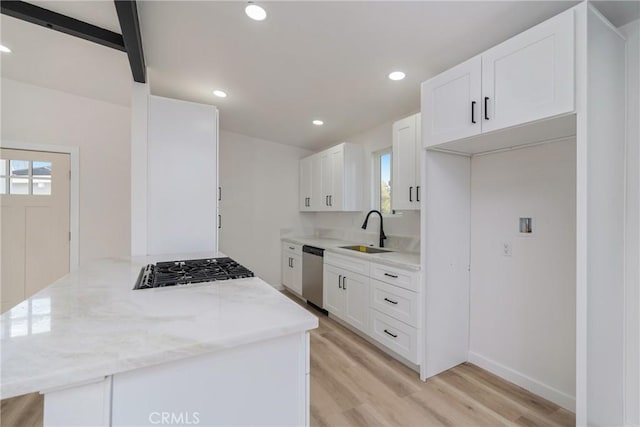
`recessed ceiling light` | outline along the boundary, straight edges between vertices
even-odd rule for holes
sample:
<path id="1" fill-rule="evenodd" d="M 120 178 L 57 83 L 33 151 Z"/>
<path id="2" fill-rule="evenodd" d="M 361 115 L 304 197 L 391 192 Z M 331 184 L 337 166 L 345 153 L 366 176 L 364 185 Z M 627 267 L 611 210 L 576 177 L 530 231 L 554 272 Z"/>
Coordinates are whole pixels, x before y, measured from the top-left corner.
<path id="1" fill-rule="evenodd" d="M 313 120 L 312 123 L 317 126 L 320 126 L 324 124 L 325 123 L 321 120 L 315 119 L 317 120 Z"/>
<path id="2" fill-rule="evenodd" d="M 227 93 L 221 90 L 215 90 L 214 89 L 213 94 L 218 97 L 225 98 L 227 97 Z"/>
<path id="3" fill-rule="evenodd" d="M 7 47 L 3 45 L 0 45 L 0 52 L 7 53 L 11 53 L 11 49 L 10 49 Z"/>
<path id="4" fill-rule="evenodd" d="M 259 21 L 266 19 L 267 15 L 266 10 L 260 6 L 256 4 L 250 2 L 245 8 L 245 12 L 247 16 L 254 20 Z"/>
<path id="5" fill-rule="evenodd" d="M 394 71 L 389 74 L 388 78 L 395 81 L 405 79 L 405 73 L 400 71 Z"/>

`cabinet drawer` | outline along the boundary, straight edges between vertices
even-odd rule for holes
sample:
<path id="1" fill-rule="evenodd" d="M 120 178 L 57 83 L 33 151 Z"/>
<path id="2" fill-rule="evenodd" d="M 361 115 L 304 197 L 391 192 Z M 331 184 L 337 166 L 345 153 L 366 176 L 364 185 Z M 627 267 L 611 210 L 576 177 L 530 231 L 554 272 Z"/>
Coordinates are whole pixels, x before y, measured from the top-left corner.
<path id="1" fill-rule="evenodd" d="M 418 272 L 411 271 L 379 264 L 371 263 L 370 269 L 371 277 L 380 281 L 407 289 L 412 291 L 417 292 L 418 288 Z"/>
<path id="2" fill-rule="evenodd" d="M 417 329 L 407 325 L 380 312 L 371 308 L 371 334 L 374 339 L 413 363 L 417 363 L 418 356 L 417 345 Z"/>
<path id="3" fill-rule="evenodd" d="M 338 267 L 343 269 L 349 271 L 364 275 L 369 277 L 370 266 L 370 262 L 359 259 L 352 257 L 344 256 L 328 252 L 325 252 L 324 263 Z"/>
<path id="4" fill-rule="evenodd" d="M 293 254 L 302 256 L 302 245 L 289 242 L 282 242 L 282 251 L 284 252 L 288 252 Z"/>
<path id="5" fill-rule="evenodd" d="M 417 293 L 373 279 L 371 279 L 371 307 L 396 319 L 415 327 L 417 327 L 418 318 L 417 307 L 418 307 L 417 300 L 418 296 Z"/>

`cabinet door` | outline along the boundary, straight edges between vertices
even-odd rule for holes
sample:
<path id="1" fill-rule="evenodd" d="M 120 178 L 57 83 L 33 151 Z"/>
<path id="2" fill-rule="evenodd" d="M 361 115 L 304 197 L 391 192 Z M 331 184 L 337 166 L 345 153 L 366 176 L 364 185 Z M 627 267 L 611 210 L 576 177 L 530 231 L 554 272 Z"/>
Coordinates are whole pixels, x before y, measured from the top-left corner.
<path id="1" fill-rule="evenodd" d="M 330 210 L 329 203 L 329 195 L 331 194 L 333 185 L 333 167 L 331 155 L 329 149 L 320 154 L 321 170 L 321 191 L 320 193 L 321 197 L 318 210 Z"/>
<path id="2" fill-rule="evenodd" d="M 330 313 L 339 317 L 342 317 L 345 310 L 345 294 L 342 288 L 342 279 L 344 276 L 344 271 L 336 267 L 325 264 L 324 267 L 324 279 L 323 283 L 324 289 L 324 308 Z"/>
<path id="3" fill-rule="evenodd" d="M 312 178 L 313 172 L 313 157 L 307 157 L 300 160 L 299 165 L 300 169 L 299 180 L 299 211 L 311 211 Z"/>
<path id="4" fill-rule="evenodd" d="M 369 278 L 365 276 L 346 272 L 345 273 L 342 280 L 342 290 L 345 295 L 344 310 L 343 320 L 358 329 L 366 333 L 369 333 L 368 321 L 370 308 L 369 307 Z"/>
<path id="5" fill-rule="evenodd" d="M 422 146 L 422 117 L 421 113 L 416 113 L 416 131 L 415 154 L 415 173 L 416 195 L 415 209 L 420 209 L 420 201 L 422 196 L 423 190 L 421 187 L 422 166 L 421 163 L 423 144 Z"/>
<path id="6" fill-rule="evenodd" d="M 393 123 L 392 129 L 393 133 L 392 138 L 393 143 L 392 194 L 392 206 L 394 210 L 408 210 L 417 208 L 417 203 L 415 203 L 417 190 L 416 185 L 416 145 L 417 141 L 416 126 L 416 114 Z"/>
<path id="7" fill-rule="evenodd" d="M 292 257 L 291 253 L 282 251 L 281 260 L 281 268 L 282 284 L 289 289 L 293 289 L 293 270 L 291 266 L 291 261 Z"/>
<path id="8" fill-rule="evenodd" d="M 324 205 L 324 200 L 322 194 L 322 157 L 319 154 L 311 156 L 311 181 L 310 210 L 313 211 L 317 211 L 322 209 Z"/>
<path id="9" fill-rule="evenodd" d="M 482 83 L 483 103 L 482 131 L 485 132 L 574 111 L 574 11 L 569 10 L 526 31 L 489 50 L 482 55 Z"/>
<path id="10" fill-rule="evenodd" d="M 301 295 L 302 293 L 302 257 L 299 255 L 294 255 L 290 255 L 291 261 L 291 289 Z"/>
<path id="11" fill-rule="evenodd" d="M 329 193 L 329 210 L 338 211 L 343 209 L 344 205 L 344 150 L 342 145 L 330 150 L 331 166 L 331 190 Z"/>
<path id="12" fill-rule="evenodd" d="M 480 102 L 481 94 L 481 58 L 477 56 L 427 81 L 422 84 L 422 98 L 421 103 L 424 137 L 423 143 L 426 148 L 446 142 L 476 135 L 481 132 Z"/>

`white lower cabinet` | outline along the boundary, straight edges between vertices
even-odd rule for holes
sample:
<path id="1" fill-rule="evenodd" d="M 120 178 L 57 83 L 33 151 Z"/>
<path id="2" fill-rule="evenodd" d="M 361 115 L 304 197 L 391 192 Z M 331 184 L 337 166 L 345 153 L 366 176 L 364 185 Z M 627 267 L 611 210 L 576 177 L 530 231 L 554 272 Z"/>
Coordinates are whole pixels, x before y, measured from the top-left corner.
<path id="1" fill-rule="evenodd" d="M 325 309 L 335 316 L 341 319 L 362 332 L 368 333 L 368 323 L 369 309 L 368 305 L 369 287 L 369 278 L 363 275 L 342 269 L 342 268 L 325 264 L 324 269 L 324 287 L 325 291 L 324 302 Z"/>
<path id="2" fill-rule="evenodd" d="M 293 291 L 299 295 L 302 295 L 302 247 L 301 245 L 284 242 L 282 244 L 281 269 L 281 282 L 286 288 Z"/>
<path id="3" fill-rule="evenodd" d="M 418 364 L 418 325 L 420 319 L 417 288 L 419 281 L 419 272 L 379 264 L 360 259 L 327 252 L 324 258 L 324 308 L 332 315 L 359 330 L 413 364 Z"/>
<path id="4" fill-rule="evenodd" d="M 418 363 L 417 329 L 401 322 L 374 309 L 371 309 L 371 336 L 377 341 L 381 343 L 413 363 Z"/>
<path id="5" fill-rule="evenodd" d="M 388 284 L 372 278 L 371 281 L 371 308 L 397 319 L 413 327 L 417 327 L 418 321 L 418 305 L 416 293 L 393 285 Z"/>

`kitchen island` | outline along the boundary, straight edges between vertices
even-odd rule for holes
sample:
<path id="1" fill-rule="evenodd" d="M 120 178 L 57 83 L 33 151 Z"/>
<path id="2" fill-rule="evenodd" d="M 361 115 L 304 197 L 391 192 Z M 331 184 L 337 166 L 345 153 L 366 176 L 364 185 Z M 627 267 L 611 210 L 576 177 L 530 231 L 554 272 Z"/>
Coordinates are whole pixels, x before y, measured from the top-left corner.
<path id="1" fill-rule="evenodd" d="M 317 319 L 257 277 L 132 291 L 141 268 L 146 264 L 161 261 L 212 257 L 212 254 L 178 254 L 130 259 L 108 259 L 95 262 L 66 276 L 2 315 L 0 395 L 2 399 L 38 391 L 45 396 L 44 425 L 189 425 L 304 425 L 309 423 L 309 351 L 308 330 L 317 327 Z"/>

